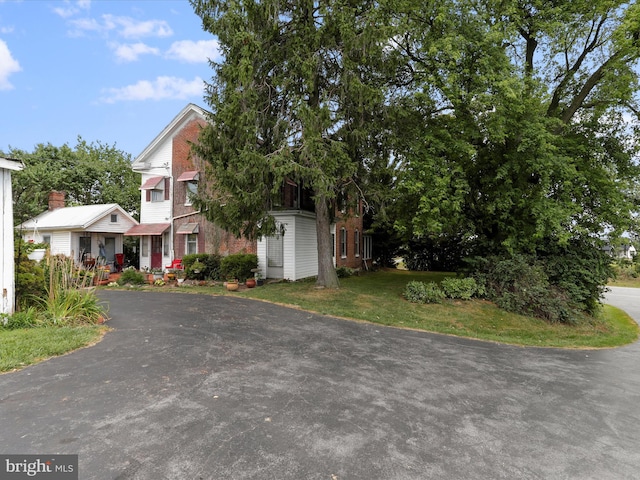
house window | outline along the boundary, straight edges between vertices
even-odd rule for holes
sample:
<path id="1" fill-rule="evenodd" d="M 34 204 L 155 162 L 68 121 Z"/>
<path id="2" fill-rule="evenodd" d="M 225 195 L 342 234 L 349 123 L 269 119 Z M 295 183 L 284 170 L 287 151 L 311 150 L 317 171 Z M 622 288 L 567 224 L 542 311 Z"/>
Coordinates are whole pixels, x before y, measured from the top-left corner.
<path id="1" fill-rule="evenodd" d="M 341 251 L 341 255 L 342 259 L 347 257 L 347 233 L 345 228 L 343 227 L 340 232 L 340 236 L 341 248 L 340 246 Z"/>
<path id="2" fill-rule="evenodd" d="M 185 205 L 189 206 L 193 203 L 192 202 L 193 197 L 197 194 L 198 187 L 198 183 L 195 181 L 189 181 L 187 182 L 186 183 L 186 194 Z"/>
<path id="3" fill-rule="evenodd" d="M 363 253 L 363 258 L 366 260 L 370 260 L 372 257 L 372 236 L 368 235 L 364 235 L 363 238 L 364 243 L 363 248 L 364 246 Z"/>
<path id="4" fill-rule="evenodd" d="M 283 267 L 284 263 L 284 244 L 282 235 L 278 235 L 276 236 L 271 236 L 267 238 L 267 263 L 269 267 Z"/>
<path id="5" fill-rule="evenodd" d="M 194 254 L 198 253 L 197 250 L 197 234 L 189 234 L 187 235 L 186 236 L 186 249 L 185 253 L 188 254 Z"/>
<path id="6" fill-rule="evenodd" d="M 89 236 L 83 236 L 79 238 L 79 248 L 82 258 L 86 257 L 90 258 L 92 253 L 91 248 L 91 237 Z"/>
<path id="7" fill-rule="evenodd" d="M 117 223 L 118 221 L 118 215 L 116 214 L 111 214 L 110 218 L 110 222 L 113 223 Z"/>
<path id="8" fill-rule="evenodd" d="M 42 238 L 42 243 L 49 245 L 51 244 L 51 235 L 43 235 Z"/>
<path id="9" fill-rule="evenodd" d="M 355 230 L 354 237 L 354 253 L 356 257 L 360 257 L 360 234 L 359 230 Z"/>
<path id="10" fill-rule="evenodd" d="M 152 190 L 151 191 L 151 202 L 159 202 L 164 201 L 164 191 L 159 189 L 154 189 Z"/>
<path id="11" fill-rule="evenodd" d="M 335 239 L 335 235 L 333 232 L 331 235 L 332 253 L 332 257 L 334 257 L 335 259 L 336 254 L 335 252 L 336 248 Z"/>
<path id="12" fill-rule="evenodd" d="M 144 257 L 148 257 L 149 255 L 149 248 L 148 241 L 149 243 L 148 237 L 144 236 L 142 237 L 141 238 L 141 256 Z"/>
<path id="13" fill-rule="evenodd" d="M 338 195 L 338 207 L 340 211 L 342 214 L 346 214 L 347 210 L 347 207 L 348 197 L 345 191 L 343 190 L 342 189 Z"/>

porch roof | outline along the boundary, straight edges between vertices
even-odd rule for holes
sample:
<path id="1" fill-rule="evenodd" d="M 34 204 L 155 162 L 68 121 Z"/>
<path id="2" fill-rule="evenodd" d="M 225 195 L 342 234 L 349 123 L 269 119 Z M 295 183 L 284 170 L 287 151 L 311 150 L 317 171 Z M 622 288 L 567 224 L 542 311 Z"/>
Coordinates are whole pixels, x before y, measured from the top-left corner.
<path id="1" fill-rule="evenodd" d="M 169 223 L 148 223 L 146 224 L 140 224 L 135 226 L 123 234 L 126 236 L 146 236 L 161 235 L 172 225 Z"/>

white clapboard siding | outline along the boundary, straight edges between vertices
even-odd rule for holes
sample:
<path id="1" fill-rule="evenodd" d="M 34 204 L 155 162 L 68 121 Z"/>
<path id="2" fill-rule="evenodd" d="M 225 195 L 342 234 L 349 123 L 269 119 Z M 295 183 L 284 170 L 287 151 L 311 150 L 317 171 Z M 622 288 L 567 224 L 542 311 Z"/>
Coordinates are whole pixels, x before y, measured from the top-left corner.
<path id="1" fill-rule="evenodd" d="M 70 232 L 61 231 L 57 232 L 52 232 L 51 243 L 50 248 L 51 254 L 60 254 L 70 256 L 72 252 L 72 239 L 71 241 L 72 233 Z"/>

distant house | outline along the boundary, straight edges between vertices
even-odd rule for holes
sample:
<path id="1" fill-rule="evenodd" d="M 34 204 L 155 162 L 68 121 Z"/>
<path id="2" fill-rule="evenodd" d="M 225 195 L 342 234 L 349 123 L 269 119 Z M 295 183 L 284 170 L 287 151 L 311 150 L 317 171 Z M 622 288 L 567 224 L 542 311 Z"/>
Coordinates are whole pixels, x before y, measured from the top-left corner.
<path id="1" fill-rule="evenodd" d="M 267 277 L 294 280 L 318 275 L 317 246 L 314 205 L 308 190 L 292 181 L 283 182 L 281 196 L 270 213 L 275 217 L 278 231 L 276 235 L 253 241 L 237 237 L 207 220 L 203 214 L 192 206 L 189 194 L 196 192 L 204 174 L 200 161 L 191 157 L 191 144 L 197 142 L 201 128 L 206 125 L 207 113 L 195 104 L 188 104 L 143 151 L 132 163 L 133 170 L 141 174 L 141 222 L 124 234 L 140 237 L 140 268 L 165 268 L 175 260 L 192 253 L 215 253 L 224 256 L 236 253 L 257 253 L 260 271 Z M 371 260 L 371 237 L 363 235 L 362 206 L 359 202 L 349 208 L 342 208 L 336 212 L 338 220 L 332 227 L 335 265 L 359 268 Z"/>
<path id="2" fill-rule="evenodd" d="M 0 157 L 0 192 L 2 201 L 0 211 L 0 251 L 2 258 L 0 265 L 0 290 L 1 294 L 0 305 L 0 313 L 5 314 L 12 314 L 14 310 L 15 298 L 15 267 L 13 217 L 13 200 L 12 193 L 11 172 L 24 169 L 21 161 L 17 160 L 4 158 Z"/>
<path id="3" fill-rule="evenodd" d="M 116 265 L 116 254 L 123 254 L 123 241 L 124 233 L 139 223 L 117 204 L 103 204 L 65 207 L 65 192 L 51 192 L 49 196 L 49 209 L 37 216 L 17 226 L 20 230 L 24 240 L 29 242 L 49 244 L 51 254 L 61 254 L 74 258 L 79 264 L 92 265 L 99 259 L 104 263 L 115 269 Z"/>
<path id="4" fill-rule="evenodd" d="M 631 260 L 635 257 L 637 253 L 636 249 L 633 245 L 629 244 L 622 244 L 624 245 L 614 246 L 608 245 L 604 247 L 604 251 L 611 255 L 613 258 L 627 259 Z"/>

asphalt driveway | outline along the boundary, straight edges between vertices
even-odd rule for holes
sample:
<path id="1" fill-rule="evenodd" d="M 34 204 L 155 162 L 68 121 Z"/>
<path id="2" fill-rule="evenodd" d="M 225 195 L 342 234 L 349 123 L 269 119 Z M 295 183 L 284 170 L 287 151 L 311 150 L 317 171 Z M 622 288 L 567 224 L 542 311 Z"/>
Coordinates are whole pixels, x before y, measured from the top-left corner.
<path id="1" fill-rule="evenodd" d="M 0 377 L 0 453 L 79 454 L 80 479 L 341 479 L 631 479 L 640 476 L 640 345 L 598 351 L 521 348 L 345 321 L 234 297 L 153 293 L 104 291 L 99 294 L 110 303 L 111 331 L 100 344 Z"/>

